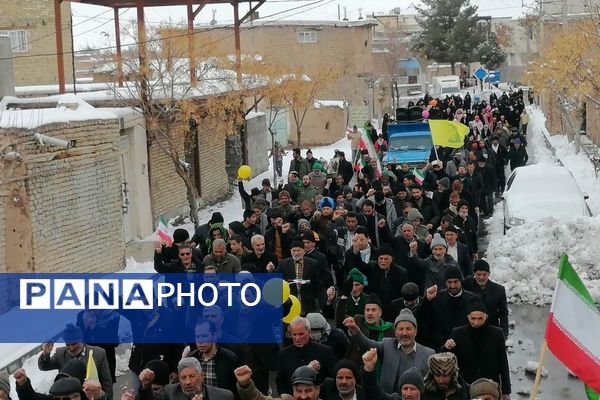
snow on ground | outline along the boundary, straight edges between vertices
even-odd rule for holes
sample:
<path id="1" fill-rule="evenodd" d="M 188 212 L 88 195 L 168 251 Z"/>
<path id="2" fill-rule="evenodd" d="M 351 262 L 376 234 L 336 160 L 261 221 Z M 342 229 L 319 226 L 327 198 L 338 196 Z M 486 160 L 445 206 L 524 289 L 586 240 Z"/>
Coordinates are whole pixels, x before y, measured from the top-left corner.
<path id="1" fill-rule="evenodd" d="M 560 222 L 551 217 L 538 221 L 529 222 L 524 225 L 511 229 L 503 236 L 503 214 L 502 203 L 497 204 L 492 218 L 486 222 L 489 233 L 489 242 L 487 257 L 492 269 L 492 278 L 505 285 L 509 302 L 541 305 L 550 303 L 557 275 L 559 259 L 563 252 L 567 254 L 571 263 L 577 271 L 593 297 L 600 300 L 600 271 L 597 267 L 597 256 L 600 252 L 600 186 L 594 174 L 593 166 L 584 155 L 574 155 L 574 145 L 568 143 L 564 135 L 549 136 L 545 126 L 546 119 L 541 110 L 535 107 L 529 107 L 530 121 L 527 138 L 530 163 L 558 162 L 558 157 L 571 172 L 584 193 L 590 196 L 588 204 L 595 217 L 589 218 L 574 218 L 573 220 Z M 544 136 L 548 137 L 556 151 L 556 157 L 552 155 L 552 151 L 547 148 Z"/>

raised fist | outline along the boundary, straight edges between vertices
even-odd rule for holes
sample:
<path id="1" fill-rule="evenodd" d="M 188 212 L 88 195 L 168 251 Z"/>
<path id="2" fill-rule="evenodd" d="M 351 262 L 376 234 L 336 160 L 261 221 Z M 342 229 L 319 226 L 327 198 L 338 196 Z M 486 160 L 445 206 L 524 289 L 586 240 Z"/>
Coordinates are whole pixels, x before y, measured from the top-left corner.
<path id="1" fill-rule="evenodd" d="M 432 300 L 437 296 L 438 289 L 437 285 L 434 285 L 432 286 L 426 290 L 426 294 L 427 300 L 431 301 Z"/>
<path id="2" fill-rule="evenodd" d="M 366 352 L 362 355 L 362 358 L 364 366 L 365 371 L 373 371 L 377 362 L 377 349 L 373 348 L 372 348 Z"/>
<path id="3" fill-rule="evenodd" d="M 27 376 L 25 370 L 22 368 L 20 368 L 16 370 L 13 375 L 17 384 L 20 385 L 24 384 L 27 380 Z"/>
<path id="4" fill-rule="evenodd" d="M 343 325 L 353 334 L 355 334 L 358 330 L 355 319 L 352 317 L 348 317 L 343 320 Z"/>
<path id="5" fill-rule="evenodd" d="M 237 380 L 240 385 L 245 385 L 249 383 L 252 375 L 252 371 L 250 367 L 246 365 L 236 368 L 234 371 L 235 376 Z"/>
<path id="6" fill-rule="evenodd" d="M 139 375 L 139 379 L 143 387 L 147 388 L 151 385 L 155 377 L 155 375 L 153 371 L 147 368 L 143 370 L 142 370 L 140 374 Z"/>
<path id="7" fill-rule="evenodd" d="M 53 348 L 53 343 L 51 342 L 47 342 L 49 343 L 44 343 L 42 346 L 42 350 L 44 354 L 49 355 L 51 352 Z"/>

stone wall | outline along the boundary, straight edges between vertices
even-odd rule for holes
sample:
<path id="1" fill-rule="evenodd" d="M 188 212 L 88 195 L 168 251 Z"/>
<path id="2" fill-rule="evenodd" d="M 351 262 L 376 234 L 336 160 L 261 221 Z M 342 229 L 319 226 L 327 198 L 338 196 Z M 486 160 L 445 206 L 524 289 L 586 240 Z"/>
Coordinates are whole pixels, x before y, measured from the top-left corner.
<path id="1" fill-rule="evenodd" d="M 20 272 L 28 270 L 38 272 L 110 272 L 122 268 L 124 249 L 122 229 L 122 201 L 119 150 L 119 124 L 116 120 L 106 120 L 50 124 L 32 130 L 20 129 L 2 130 L 2 146 L 4 151 L 11 148 L 20 155 L 22 166 L 10 167 L 5 159 L 0 178 L 3 182 L 1 195 L 0 220 L 5 228 L 0 234 L 0 248 L 10 250 L 12 246 L 17 252 L 22 248 L 32 249 L 30 253 L 22 252 L 20 261 L 14 254 L 0 253 L 0 271 Z M 43 146 L 33 142 L 32 135 L 35 132 L 67 140 L 74 140 L 76 145 L 68 150 L 49 145 Z M 24 184 L 25 190 L 14 198 L 15 188 L 7 192 L 8 184 L 20 186 Z M 25 227 L 28 223 L 32 232 L 28 238 Z M 20 216 L 11 209 L 16 205 L 21 211 Z"/>
<path id="2" fill-rule="evenodd" d="M 313 108 L 308 111 L 301 127 L 301 148 L 310 147 L 320 145 L 326 145 L 334 143 L 341 139 L 345 135 L 346 125 L 346 111 L 337 107 L 323 107 L 317 109 Z M 290 134 L 289 141 L 295 144 L 297 140 L 296 129 L 296 125 L 291 112 L 289 113 L 290 119 L 289 125 L 290 127 Z"/>
<path id="3" fill-rule="evenodd" d="M 13 64 L 15 82 L 16 86 L 53 84 L 58 84 L 56 48 L 54 16 L 54 0 L 1 0 L 0 5 L 0 30 L 25 30 L 27 34 L 28 50 L 24 52 L 14 52 Z M 70 23 L 70 14 L 71 10 L 69 1 L 63 1 L 61 7 L 65 77 L 67 82 L 72 82 L 71 32 Z"/>

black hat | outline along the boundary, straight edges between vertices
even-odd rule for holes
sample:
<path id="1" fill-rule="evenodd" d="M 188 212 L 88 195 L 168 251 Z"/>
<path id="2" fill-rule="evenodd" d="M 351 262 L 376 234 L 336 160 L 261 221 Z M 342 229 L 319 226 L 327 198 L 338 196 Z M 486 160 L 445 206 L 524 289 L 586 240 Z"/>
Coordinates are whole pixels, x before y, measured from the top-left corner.
<path id="1" fill-rule="evenodd" d="M 57 375 L 55 381 L 68 377 L 72 377 L 77 378 L 83 385 L 86 375 L 86 364 L 80 359 L 72 359 L 67 361 Z"/>
<path id="2" fill-rule="evenodd" d="M 383 308 L 381 299 L 380 298 L 377 294 L 370 294 L 366 299 L 365 304 L 376 304 L 381 308 Z"/>
<path id="3" fill-rule="evenodd" d="M 280 209 L 274 208 L 276 209 L 271 209 L 269 216 L 270 218 L 274 219 L 279 218 L 283 218 L 283 215 Z"/>
<path id="4" fill-rule="evenodd" d="M 457 279 L 461 281 L 463 280 L 462 272 L 461 271 L 459 267 L 453 265 L 448 267 L 447 267 L 444 272 L 444 281 L 446 281 L 450 279 Z"/>
<path id="5" fill-rule="evenodd" d="M 255 187 L 251 189 L 251 196 L 258 196 L 260 193 L 260 189 L 259 189 Z"/>
<path id="6" fill-rule="evenodd" d="M 65 343 L 68 344 L 75 343 L 79 343 L 83 342 L 83 334 L 81 330 L 81 329 L 70 323 L 69 322 L 64 330 L 62 335 Z"/>
<path id="7" fill-rule="evenodd" d="M 469 301 L 467 305 L 467 315 L 471 313 L 471 312 L 478 311 L 483 312 L 487 314 L 488 312 L 486 305 L 485 305 L 482 300 L 479 296 L 475 296 L 468 300 Z"/>
<path id="8" fill-rule="evenodd" d="M 473 270 L 474 272 L 479 271 L 483 271 L 490 272 L 490 267 L 487 261 L 483 260 L 478 260 L 473 263 Z"/>
<path id="9" fill-rule="evenodd" d="M 302 240 L 307 240 L 311 242 L 316 242 L 315 236 L 312 230 L 311 231 L 307 231 L 303 233 L 302 232 L 301 238 L 302 236 Z"/>
<path id="10" fill-rule="evenodd" d="M 290 249 L 296 248 L 296 247 L 304 249 L 304 244 L 301 239 L 295 239 L 291 242 L 290 247 Z"/>
<path id="11" fill-rule="evenodd" d="M 310 367 L 306 366 L 301 366 L 296 369 L 293 374 L 291 379 L 292 385 L 301 384 L 315 385 L 319 385 L 319 377 L 317 371 Z"/>
<path id="12" fill-rule="evenodd" d="M 165 385 L 169 384 L 170 380 L 170 366 L 163 361 L 158 359 L 154 359 L 146 363 L 145 367 L 149 369 L 153 372 L 155 376 L 153 382 L 153 383 L 161 385 Z"/>
<path id="13" fill-rule="evenodd" d="M 450 223 L 448 227 L 447 227 L 445 232 L 453 232 L 457 234 L 459 233 L 459 231 L 456 226 L 451 223 Z"/>
<path id="14" fill-rule="evenodd" d="M 270 186 L 271 184 L 269 179 L 268 178 L 264 178 L 266 179 L 263 179 L 261 184 L 263 185 L 261 186 Z"/>
<path id="15" fill-rule="evenodd" d="M 336 363 L 334 367 L 334 379 L 337 374 L 337 372 L 341 369 L 348 369 L 353 373 L 354 377 L 357 381 L 360 377 L 360 370 L 358 366 L 354 361 L 347 359 L 342 359 Z"/>
<path id="16" fill-rule="evenodd" d="M 75 394 L 79 394 L 82 390 L 82 385 L 78 379 L 73 377 L 65 377 L 67 378 L 60 379 L 53 383 L 49 391 L 49 395 L 56 397 L 66 397 Z"/>
<path id="17" fill-rule="evenodd" d="M 419 286 L 412 282 L 407 282 L 402 286 L 401 291 L 402 298 L 405 300 L 410 301 L 414 300 L 419 297 Z"/>
<path id="18" fill-rule="evenodd" d="M 377 251 L 378 256 L 383 255 L 388 255 L 392 257 L 394 257 L 394 253 L 392 249 L 389 245 L 382 245 Z"/>
<path id="19" fill-rule="evenodd" d="M 470 206 L 469 202 L 463 199 L 461 199 L 457 205 L 457 210 L 461 208 L 463 206 L 468 206 L 466 207 L 470 208 Z"/>
<path id="20" fill-rule="evenodd" d="M 178 228 L 173 233 L 173 242 L 176 243 L 182 243 L 188 240 L 189 238 L 189 233 L 186 229 Z"/>
<path id="21" fill-rule="evenodd" d="M 424 381 L 421 373 L 416 367 L 411 367 L 406 371 L 399 377 L 398 386 L 401 391 L 403 385 L 407 384 L 411 384 L 418 388 L 421 394 L 424 392 Z"/>
<path id="22" fill-rule="evenodd" d="M 224 219 L 221 213 L 219 212 L 214 212 L 211 217 L 209 221 L 208 220 L 209 224 L 218 223 L 223 223 L 224 221 Z"/>

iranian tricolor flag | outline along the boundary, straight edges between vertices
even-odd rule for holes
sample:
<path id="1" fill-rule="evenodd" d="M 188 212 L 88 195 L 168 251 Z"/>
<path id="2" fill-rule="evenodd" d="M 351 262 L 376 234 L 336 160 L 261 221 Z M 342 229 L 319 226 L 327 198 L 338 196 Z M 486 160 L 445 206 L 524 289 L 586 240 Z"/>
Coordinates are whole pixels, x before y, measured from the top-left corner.
<path id="1" fill-rule="evenodd" d="M 375 150 L 374 145 L 371 139 L 369 132 L 367 123 L 366 122 L 360 132 L 361 135 L 359 143 L 359 150 L 361 151 L 367 149 L 370 159 L 377 159 L 377 170 L 375 173 L 375 178 L 378 179 L 381 175 L 382 170 L 381 163 Z M 354 169 L 358 172 L 360 172 L 362 168 L 366 166 L 367 163 L 363 156 L 361 152 L 359 152 L 358 158 L 355 163 Z"/>
<path id="2" fill-rule="evenodd" d="M 158 226 L 156 230 L 156 234 L 158 235 L 161 241 L 166 242 L 167 246 L 171 246 L 173 242 L 173 239 L 167 224 L 164 219 L 162 215 L 160 217 Z"/>
<path id="3" fill-rule="evenodd" d="M 564 253 L 561 258 L 559 272 L 545 334 L 547 345 L 551 352 L 586 385 L 586 393 L 589 399 L 599 399 L 600 385 L 600 314 L 593 299 L 568 260 Z"/>
<path id="4" fill-rule="evenodd" d="M 415 168 L 414 171 L 415 181 L 420 185 L 422 185 L 424 181 L 425 177 L 425 175 L 422 169 L 419 169 Z"/>

